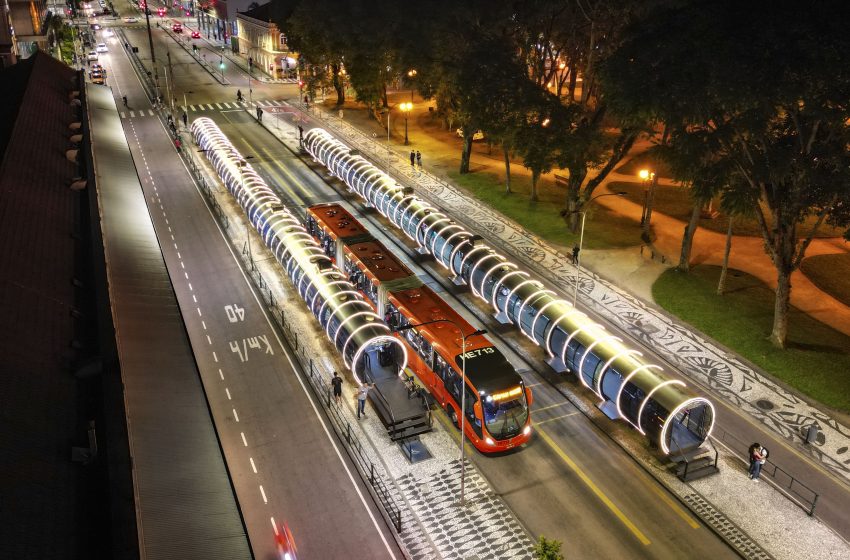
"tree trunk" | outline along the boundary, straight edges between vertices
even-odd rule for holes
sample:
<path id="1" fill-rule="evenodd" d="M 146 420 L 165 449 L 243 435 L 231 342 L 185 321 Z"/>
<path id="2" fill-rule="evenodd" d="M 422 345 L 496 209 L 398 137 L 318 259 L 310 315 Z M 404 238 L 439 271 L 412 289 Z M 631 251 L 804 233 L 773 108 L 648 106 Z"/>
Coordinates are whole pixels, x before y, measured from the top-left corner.
<path id="1" fill-rule="evenodd" d="M 331 66 L 333 74 L 332 83 L 337 95 L 337 99 L 336 106 L 340 106 L 344 105 L 345 101 L 345 93 L 343 84 L 339 74 L 340 70 L 340 66 L 335 64 Z"/>
<path id="2" fill-rule="evenodd" d="M 581 94 L 581 104 L 586 106 L 590 93 L 591 73 L 593 69 L 593 56 L 595 49 L 595 26 L 593 21 L 591 21 L 589 39 L 589 47 L 586 58 L 586 65 L 582 76 L 583 80 Z"/>
<path id="3" fill-rule="evenodd" d="M 472 146 L 472 135 L 468 133 L 464 135 L 462 147 L 462 155 L 460 165 L 460 174 L 465 174 L 469 173 L 470 162 Z M 466 127 L 467 129 L 470 127 Z"/>
<path id="4" fill-rule="evenodd" d="M 386 82 L 382 84 L 381 93 L 381 103 L 383 108 L 388 109 L 389 107 L 388 102 L 388 98 Z"/>
<path id="5" fill-rule="evenodd" d="M 720 278 L 718 283 L 717 292 L 718 295 L 723 295 L 725 292 L 729 260 L 732 244 L 733 222 L 732 216 L 729 216 L 729 220 L 722 268 Z"/>
<path id="6" fill-rule="evenodd" d="M 505 182 L 505 194 L 512 194 L 511 185 L 511 178 L 510 155 L 510 150 L 507 145 L 503 145 L 503 149 L 505 168 L 506 175 Z"/>
<path id="7" fill-rule="evenodd" d="M 533 203 L 538 201 L 538 184 L 540 176 L 540 171 L 532 169 L 531 193 L 530 199 Z"/>
<path id="8" fill-rule="evenodd" d="M 575 101 L 575 93 L 577 85 L 577 69 L 575 64 L 571 63 L 569 69 L 568 95 L 570 101 Z"/>
<path id="9" fill-rule="evenodd" d="M 702 204 L 695 200 L 693 204 L 692 214 L 689 221 L 685 226 L 680 255 L 680 259 L 677 268 L 681 272 L 689 272 L 690 256 L 691 256 L 693 240 L 698 224 L 699 217 Z"/>
<path id="10" fill-rule="evenodd" d="M 786 346 L 788 327 L 788 314 L 790 302 L 791 280 L 791 271 L 778 266 L 777 287 L 775 291 L 775 301 L 773 327 L 769 339 L 773 345 L 784 350 Z"/>

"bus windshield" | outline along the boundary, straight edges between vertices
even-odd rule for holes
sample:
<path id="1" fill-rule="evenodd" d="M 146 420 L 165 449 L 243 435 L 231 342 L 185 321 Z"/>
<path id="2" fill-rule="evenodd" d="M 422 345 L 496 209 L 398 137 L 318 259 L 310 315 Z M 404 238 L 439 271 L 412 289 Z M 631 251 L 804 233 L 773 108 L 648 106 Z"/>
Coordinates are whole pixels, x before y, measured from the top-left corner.
<path id="1" fill-rule="evenodd" d="M 529 415 L 525 392 L 519 385 L 512 389 L 490 395 L 482 395 L 482 409 L 487 430 L 494 438 L 501 440 L 513 437 L 520 433 L 527 421 Z"/>

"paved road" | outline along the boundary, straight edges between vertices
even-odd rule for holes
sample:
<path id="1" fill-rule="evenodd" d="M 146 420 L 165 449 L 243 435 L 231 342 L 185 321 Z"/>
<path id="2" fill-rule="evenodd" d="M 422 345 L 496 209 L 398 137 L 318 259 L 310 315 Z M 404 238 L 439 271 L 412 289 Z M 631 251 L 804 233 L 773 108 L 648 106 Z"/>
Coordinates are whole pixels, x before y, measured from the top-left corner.
<path id="1" fill-rule="evenodd" d="M 214 419 L 256 558 L 263 559 L 275 557 L 274 527 L 287 523 L 296 539 L 300 558 L 346 558 L 355 549 L 367 558 L 403 558 L 380 513 L 306 389 L 297 369 L 288 358 L 289 349 L 278 339 L 235 258 L 178 157 L 159 119 L 150 116 L 148 103 L 126 57 L 117 45 L 103 61 L 117 100 L 126 95 L 133 110 L 144 115 L 125 119 L 125 129 L 143 184 L 149 207 L 193 346 Z M 212 515 L 216 512 L 194 512 L 187 503 L 187 515 Z M 199 79 L 188 69 L 187 78 Z"/>
<path id="2" fill-rule="evenodd" d="M 577 557 L 681 558 L 698 546 L 706 557 L 730 558 L 735 556 L 725 544 L 691 515 L 613 442 L 590 423 L 572 404 L 534 373 L 524 376 L 535 392 L 535 421 L 539 435 L 527 448 L 517 453 L 490 458 L 471 452 L 473 459 L 516 515 L 535 536 L 541 534 L 566 542 Z M 377 229 L 393 232 L 386 223 L 378 222 L 373 214 L 366 216 L 359 213 L 359 200 L 334 190 L 305 162 L 281 146 L 276 139 L 244 112 L 221 111 L 210 115 L 242 153 L 253 155 L 252 166 L 294 206 L 303 208 L 313 203 L 345 200 L 389 247 L 395 243 Z M 433 286 L 441 292 L 445 283 L 435 268 L 422 269 L 412 261 L 413 248 L 395 246 L 404 250 L 406 263 L 418 273 L 428 275 Z M 510 337 L 510 347 L 531 351 L 519 337 Z M 475 308 L 477 317 L 489 316 L 484 309 Z M 459 307 L 461 303 L 451 295 L 443 293 Z M 521 360 L 515 350 L 511 350 L 515 360 Z M 467 311 L 469 319 L 480 321 Z M 491 332 L 499 327 L 492 323 Z"/>

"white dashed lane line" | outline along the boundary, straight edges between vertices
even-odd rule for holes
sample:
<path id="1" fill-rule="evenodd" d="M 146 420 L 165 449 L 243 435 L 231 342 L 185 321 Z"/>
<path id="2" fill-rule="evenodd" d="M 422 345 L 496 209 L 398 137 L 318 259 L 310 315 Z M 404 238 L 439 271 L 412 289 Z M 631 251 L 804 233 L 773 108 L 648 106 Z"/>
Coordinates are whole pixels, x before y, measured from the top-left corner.
<path id="1" fill-rule="evenodd" d="M 184 273 L 185 280 L 190 292 L 194 292 L 193 286 L 189 281 L 189 275 L 179 249 L 162 200 L 159 195 L 144 153 L 135 130 L 133 122 L 129 121 L 148 176 L 147 178 L 154 190 L 154 195 L 150 196 L 151 203 L 159 206 L 170 237 L 177 255 L 178 261 Z M 268 497 L 262 484 L 257 484 L 264 504 L 268 504 Z M 254 458 L 249 456 L 250 465 L 253 473 L 257 475 L 258 471 Z M 233 417 L 236 423 L 241 423 L 236 408 L 232 406 Z M 280 534 L 274 518 L 269 517 L 276 535 Z M 232 395 L 228 387 L 223 387 L 228 401 L 232 401 Z M 244 446 L 248 447 L 247 439 L 244 432 L 239 433 Z M 220 378 L 224 382 L 224 374 L 221 368 L 217 368 Z M 208 328 L 205 321 L 201 319 L 201 324 L 205 332 Z M 215 362 L 219 361 L 216 352 L 212 350 L 212 355 Z M 210 346 L 213 344 L 210 335 L 206 334 L 207 341 Z M 200 306 L 196 306 L 199 317 L 203 316 Z M 197 304 L 199 299 L 192 293 L 193 302 Z"/>

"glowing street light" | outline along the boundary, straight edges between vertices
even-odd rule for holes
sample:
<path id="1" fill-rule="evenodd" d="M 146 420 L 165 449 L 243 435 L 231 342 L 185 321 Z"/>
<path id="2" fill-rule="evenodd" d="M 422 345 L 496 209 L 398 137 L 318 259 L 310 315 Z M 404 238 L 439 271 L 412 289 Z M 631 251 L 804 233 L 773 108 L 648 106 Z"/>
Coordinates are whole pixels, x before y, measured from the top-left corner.
<path id="1" fill-rule="evenodd" d="M 641 180 L 644 186 L 644 198 L 641 218 L 640 223 L 642 227 L 645 225 L 647 218 L 649 188 L 655 176 L 655 173 L 648 169 L 642 169 L 638 171 L 638 176 Z"/>
<path id="2" fill-rule="evenodd" d="M 405 136 L 404 145 L 409 145 L 408 134 L 408 113 L 412 110 L 413 106 L 413 102 L 404 102 L 399 105 L 400 110 L 403 112 L 405 119 Z"/>

